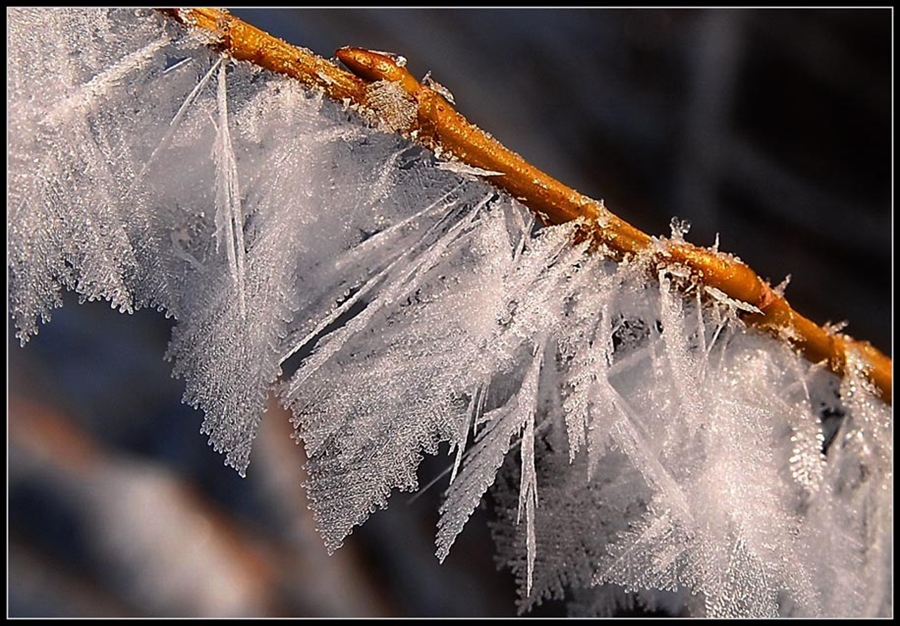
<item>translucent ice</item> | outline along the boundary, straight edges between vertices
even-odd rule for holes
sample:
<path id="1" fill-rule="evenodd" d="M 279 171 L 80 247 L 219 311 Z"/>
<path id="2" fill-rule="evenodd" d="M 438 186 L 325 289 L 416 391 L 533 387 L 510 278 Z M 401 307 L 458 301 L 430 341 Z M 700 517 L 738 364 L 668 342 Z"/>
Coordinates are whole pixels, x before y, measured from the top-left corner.
<path id="1" fill-rule="evenodd" d="M 36 332 L 67 288 L 125 311 L 152 305 L 178 320 L 168 351 L 175 374 L 185 380 L 185 401 L 203 408 L 209 443 L 243 474 L 268 394 L 275 390 L 291 412 L 309 458 L 309 494 L 326 546 L 333 550 L 396 490 L 415 490 L 420 457 L 449 442 L 451 480 L 437 530 L 437 554 L 442 560 L 487 490 L 496 485 L 499 551 L 521 582 L 523 608 L 570 593 L 576 610 L 600 612 L 637 603 L 712 616 L 824 615 L 873 616 L 892 612 L 892 409 L 873 396 L 855 360 L 842 384 L 774 339 L 744 327 L 737 314 L 748 307 L 710 289 L 684 297 L 671 267 L 654 277 L 639 261 L 616 263 L 573 243 L 573 225 L 533 230 L 533 220 L 520 204 L 478 179 L 495 173 L 440 163 L 432 154 L 288 80 L 222 57 L 180 26 L 150 10 L 16 9 L 8 11 L 8 266 L 10 311 L 23 343 Z M 390 130 L 404 130 L 411 113 L 402 95 L 376 84 Z M 834 437 L 825 438 L 824 414 L 844 416 Z M 687 225 L 673 221 L 673 238 L 682 239 Z"/>

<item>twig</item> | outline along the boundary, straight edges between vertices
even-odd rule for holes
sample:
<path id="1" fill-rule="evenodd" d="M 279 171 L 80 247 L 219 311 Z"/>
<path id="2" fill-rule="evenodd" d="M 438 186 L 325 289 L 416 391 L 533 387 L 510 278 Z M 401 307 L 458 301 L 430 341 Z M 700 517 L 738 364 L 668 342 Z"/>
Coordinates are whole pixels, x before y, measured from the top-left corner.
<path id="1" fill-rule="evenodd" d="M 295 78 L 308 86 L 322 89 L 327 96 L 386 119 L 388 125 L 441 155 L 489 172 L 488 181 L 527 205 L 545 224 L 559 224 L 582 219 L 579 235 L 615 258 L 641 256 L 654 268 L 660 263 L 682 265 L 705 286 L 714 288 L 760 311 L 743 316 L 746 322 L 786 339 L 813 362 L 826 361 L 830 369 L 840 376 L 846 373 L 849 352 L 857 353 L 864 374 L 884 401 L 892 403 L 892 360 L 870 344 L 821 327 L 793 310 L 787 301 L 749 267 L 731 255 L 680 241 L 651 237 L 608 211 L 602 203 L 591 199 L 542 172 L 460 115 L 432 82 L 419 83 L 404 67 L 406 62 L 388 55 L 350 46 L 337 51 L 337 58 L 352 71 L 348 72 L 305 49 L 292 46 L 217 8 L 163 9 L 180 23 L 210 32 L 213 44 L 236 60 L 248 61 L 268 70 Z M 395 120 L 384 114 L 384 87 L 393 88 L 391 106 L 408 105 L 412 114 Z"/>

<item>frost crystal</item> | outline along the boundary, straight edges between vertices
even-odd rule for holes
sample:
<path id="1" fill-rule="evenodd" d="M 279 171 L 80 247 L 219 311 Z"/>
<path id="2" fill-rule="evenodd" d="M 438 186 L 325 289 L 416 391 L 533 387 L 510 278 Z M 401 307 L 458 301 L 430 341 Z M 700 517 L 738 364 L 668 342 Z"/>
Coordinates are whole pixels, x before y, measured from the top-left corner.
<path id="1" fill-rule="evenodd" d="M 451 478 L 437 531 L 437 555 L 443 560 L 487 490 L 495 486 L 499 553 L 521 582 L 523 609 L 570 594 L 573 611 L 602 613 L 636 604 L 711 616 L 874 616 L 892 613 L 892 410 L 873 395 L 853 357 L 844 383 L 794 354 L 783 343 L 744 327 L 736 312 L 749 307 L 708 286 L 687 298 L 676 292 L 679 268 L 663 268 L 656 283 L 638 261 L 617 264 L 573 243 L 574 225 L 537 230 L 522 206 L 474 177 L 494 174 L 437 163 L 432 154 L 287 80 L 220 57 L 195 36 L 150 10 L 14 10 L 8 12 L 8 265 L 10 310 L 23 343 L 35 333 L 67 288 L 125 311 L 154 305 L 178 320 L 167 355 L 186 384 L 185 400 L 205 411 L 202 430 L 240 473 L 245 472 L 261 412 L 271 390 L 288 406 L 309 458 L 309 494 L 325 543 L 332 551 L 396 490 L 415 490 L 420 457 L 449 443 Z M 391 130 L 404 129 L 410 114 L 402 94 L 376 83 L 371 92 Z M 824 434 L 825 415 L 843 415 L 834 437 Z M 682 240 L 688 225 L 673 220 L 673 239 Z"/>
<path id="2" fill-rule="evenodd" d="M 367 89 L 367 96 L 366 103 L 373 113 L 373 122 L 382 124 L 386 131 L 405 132 L 409 130 L 415 121 L 417 110 L 417 105 L 398 83 L 386 80 L 381 80 L 370 84 Z"/>

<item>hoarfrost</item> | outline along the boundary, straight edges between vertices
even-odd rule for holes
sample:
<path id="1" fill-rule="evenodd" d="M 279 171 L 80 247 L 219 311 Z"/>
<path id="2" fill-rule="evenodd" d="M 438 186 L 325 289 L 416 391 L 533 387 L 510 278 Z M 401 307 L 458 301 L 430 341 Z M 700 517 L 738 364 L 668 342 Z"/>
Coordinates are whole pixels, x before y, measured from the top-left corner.
<path id="1" fill-rule="evenodd" d="M 431 77 L 431 72 L 429 71 L 422 79 L 422 84 L 432 89 L 443 97 L 451 104 L 455 105 L 456 101 L 451 91 Z"/>
<path id="2" fill-rule="evenodd" d="M 572 242 L 575 225 L 533 230 L 533 220 L 519 204 L 457 167 L 434 167 L 433 156 L 395 134 L 382 132 L 295 83 L 219 57 L 194 37 L 150 10 L 13 10 L 8 12 L 8 264 L 10 312 L 24 344 L 69 289 L 125 311 L 154 305 L 178 320 L 167 355 L 185 386 L 185 401 L 203 409 L 210 444 L 243 474 L 268 393 L 278 391 L 308 452 L 309 494 L 327 548 L 333 550 L 396 490 L 415 490 L 420 458 L 449 443 L 451 478 L 437 531 L 437 554 L 442 561 L 487 490 L 495 485 L 499 553 L 521 583 L 523 611 L 548 598 L 574 597 L 573 610 L 601 612 L 635 604 L 714 616 L 824 615 L 873 616 L 892 612 L 892 410 L 871 393 L 853 356 L 843 384 L 772 338 L 744 327 L 736 312 L 748 307 L 706 287 L 713 302 L 676 293 L 678 268 L 668 267 L 652 283 L 640 261 L 617 264 Z M 394 130 L 408 123 L 399 94 L 384 93 Z M 829 445 L 822 423 L 826 413 L 845 415 Z M 673 220 L 673 239 L 682 240 L 687 225 Z"/>
<path id="3" fill-rule="evenodd" d="M 366 104 L 374 113 L 373 122 L 382 124 L 387 131 L 405 132 L 411 129 L 417 113 L 417 106 L 415 102 L 403 89 L 400 85 L 395 82 L 387 80 L 381 80 L 368 85 L 367 92 Z"/>
<path id="4" fill-rule="evenodd" d="M 438 161 L 437 167 L 444 170 L 454 172 L 458 174 L 462 177 L 471 180 L 477 179 L 477 177 L 483 177 L 504 176 L 503 172 L 488 170 L 472 166 L 456 161 Z"/>

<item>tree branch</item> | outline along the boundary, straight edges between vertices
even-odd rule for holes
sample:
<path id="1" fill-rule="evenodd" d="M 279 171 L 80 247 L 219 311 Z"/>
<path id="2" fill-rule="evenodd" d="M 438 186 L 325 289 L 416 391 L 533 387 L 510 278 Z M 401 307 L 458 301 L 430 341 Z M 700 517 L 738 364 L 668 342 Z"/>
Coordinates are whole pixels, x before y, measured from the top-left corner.
<path id="1" fill-rule="evenodd" d="M 869 343 L 823 328 L 796 312 L 785 299 L 749 267 L 731 255 L 674 239 L 654 238 L 608 211 L 602 202 L 591 199 L 541 171 L 461 116 L 438 88 L 428 81 L 419 82 L 406 70 L 404 60 L 360 48 L 345 47 L 336 52 L 338 59 L 352 71 L 347 71 L 305 49 L 288 44 L 217 8 L 165 9 L 161 10 L 181 23 L 210 33 L 211 44 L 232 57 L 296 79 L 308 86 L 322 89 L 327 96 L 355 107 L 443 156 L 486 171 L 485 178 L 529 207 L 546 224 L 560 224 L 580 219 L 579 237 L 614 258 L 639 257 L 653 270 L 661 263 L 681 265 L 702 285 L 716 289 L 757 311 L 744 315 L 745 322 L 788 340 L 812 362 L 826 361 L 829 368 L 840 376 L 846 374 L 851 356 L 885 402 L 892 403 L 892 360 Z M 383 87 L 391 83 L 396 87 L 393 97 L 410 106 L 415 115 L 392 117 L 384 108 Z"/>

